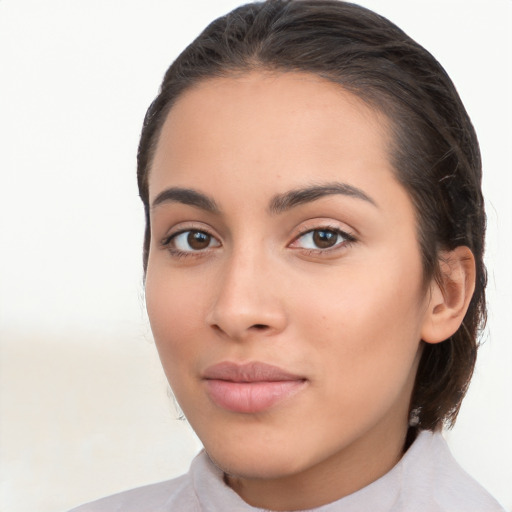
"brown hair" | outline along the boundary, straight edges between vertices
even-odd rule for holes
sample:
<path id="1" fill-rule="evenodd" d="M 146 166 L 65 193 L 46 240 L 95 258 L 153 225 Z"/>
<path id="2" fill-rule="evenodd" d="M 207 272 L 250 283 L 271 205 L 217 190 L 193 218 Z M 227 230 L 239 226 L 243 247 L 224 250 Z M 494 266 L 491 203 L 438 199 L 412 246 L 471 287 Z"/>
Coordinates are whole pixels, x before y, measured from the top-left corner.
<path id="1" fill-rule="evenodd" d="M 138 153 L 138 184 L 146 215 L 143 262 L 146 270 L 150 240 L 150 226 L 148 196 L 148 176 L 161 129 L 168 112 L 180 94 L 201 80 L 257 69 L 310 72 L 334 82 L 363 99 L 390 119 L 393 131 L 391 157 L 398 179 L 407 190 L 415 206 L 418 224 L 418 235 L 426 282 L 440 275 L 440 251 L 464 245 L 472 250 L 476 264 L 476 288 L 463 323 L 454 335 L 442 343 L 424 345 L 410 407 L 418 419 L 418 428 L 433 430 L 453 425 L 473 372 L 476 357 L 478 332 L 485 322 L 485 296 L 486 274 L 483 259 L 485 216 L 481 185 L 481 161 L 476 133 L 453 84 L 441 65 L 424 49 L 388 20 L 360 6 L 336 0 L 269 0 L 245 5 L 214 21 L 186 48 L 166 72 L 159 94 L 149 108 L 145 118 Z"/>

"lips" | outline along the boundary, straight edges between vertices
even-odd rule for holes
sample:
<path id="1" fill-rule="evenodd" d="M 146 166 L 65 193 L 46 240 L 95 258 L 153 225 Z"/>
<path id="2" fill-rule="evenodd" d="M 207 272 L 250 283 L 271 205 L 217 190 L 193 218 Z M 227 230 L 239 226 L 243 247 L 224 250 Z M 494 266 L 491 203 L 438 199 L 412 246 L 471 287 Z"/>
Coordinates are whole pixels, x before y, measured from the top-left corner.
<path id="1" fill-rule="evenodd" d="M 214 404 L 229 411 L 248 414 L 262 412 L 289 398 L 305 387 L 306 378 L 288 372 L 278 367 L 264 363 L 256 362 L 241 365 L 229 362 L 224 362 L 205 369 L 203 376 L 207 394 Z"/>

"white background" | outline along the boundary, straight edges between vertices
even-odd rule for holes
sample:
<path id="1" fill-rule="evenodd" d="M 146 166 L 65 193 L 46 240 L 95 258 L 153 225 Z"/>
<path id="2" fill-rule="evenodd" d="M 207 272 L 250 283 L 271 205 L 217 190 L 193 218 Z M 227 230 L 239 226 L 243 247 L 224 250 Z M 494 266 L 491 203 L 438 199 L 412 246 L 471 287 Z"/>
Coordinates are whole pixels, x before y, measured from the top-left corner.
<path id="1" fill-rule="evenodd" d="M 133 486 L 166 479 L 185 471 L 200 445 L 176 414 L 156 357 L 144 311 L 141 273 L 142 209 L 136 193 L 135 156 L 142 119 L 167 66 L 210 20 L 237 5 L 238 1 L 116 0 L 0 0 L 0 287 L 1 383 L 0 410 L 1 510 L 12 512 L 58 512 L 86 500 Z M 511 255 L 512 251 L 511 64 L 512 2 L 508 0 L 455 1 L 365 0 L 360 2 L 390 18 L 437 57 L 454 80 L 477 129 L 483 154 L 488 215 L 489 322 L 475 378 L 454 431 L 446 435 L 461 464 L 512 510 L 512 375 L 512 347 L 509 324 L 512 307 Z"/>

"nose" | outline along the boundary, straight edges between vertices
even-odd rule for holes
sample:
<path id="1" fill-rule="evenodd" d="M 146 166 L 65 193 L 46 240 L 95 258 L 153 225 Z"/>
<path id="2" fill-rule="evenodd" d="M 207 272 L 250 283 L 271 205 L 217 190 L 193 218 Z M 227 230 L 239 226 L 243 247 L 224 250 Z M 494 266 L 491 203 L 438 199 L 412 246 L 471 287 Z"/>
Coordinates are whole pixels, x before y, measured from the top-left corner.
<path id="1" fill-rule="evenodd" d="M 274 265 L 263 257 L 246 252 L 233 256 L 225 262 L 222 271 L 218 273 L 213 304 L 207 316 L 207 322 L 213 329 L 233 340 L 241 341 L 258 333 L 264 335 L 272 335 L 280 332 L 285 328 L 287 321 L 283 298 L 280 294 L 279 286 Z"/>

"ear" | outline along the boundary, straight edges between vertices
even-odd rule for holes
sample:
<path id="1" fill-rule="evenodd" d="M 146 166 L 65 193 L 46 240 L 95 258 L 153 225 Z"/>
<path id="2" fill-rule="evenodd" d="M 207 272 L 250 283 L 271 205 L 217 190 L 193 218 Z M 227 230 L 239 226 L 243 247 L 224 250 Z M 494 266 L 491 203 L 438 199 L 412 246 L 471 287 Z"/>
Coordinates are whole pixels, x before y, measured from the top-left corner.
<path id="1" fill-rule="evenodd" d="M 433 278 L 430 287 L 430 295 L 422 329 L 422 338 L 425 342 L 433 344 L 442 342 L 454 334 L 460 326 L 464 318 L 474 291 L 475 283 L 475 264 L 474 257 L 470 249 L 465 246 L 460 246 L 451 251 L 443 251 L 439 257 L 440 273 L 440 282 Z"/>

